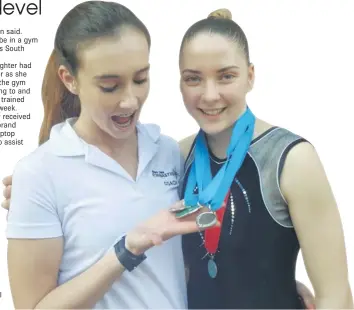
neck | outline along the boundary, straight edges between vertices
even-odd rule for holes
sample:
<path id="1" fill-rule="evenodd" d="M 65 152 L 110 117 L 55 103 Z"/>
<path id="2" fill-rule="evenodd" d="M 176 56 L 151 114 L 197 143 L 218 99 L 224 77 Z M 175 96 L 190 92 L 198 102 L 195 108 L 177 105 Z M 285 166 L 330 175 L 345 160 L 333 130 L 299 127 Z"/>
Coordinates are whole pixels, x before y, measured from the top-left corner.
<path id="1" fill-rule="evenodd" d="M 217 134 L 213 135 L 207 135 L 207 140 L 209 148 L 213 154 L 213 155 L 222 160 L 227 158 L 227 149 L 229 145 L 231 139 L 233 127 L 232 125 L 231 127 Z M 273 125 L 266 122 L 257 118 L 256 119 L 255 126 L 253 135 L 253 139 L 257 138 L 258 136 L 262 134 L 266 131 L 273 127 Z"/>
<path id="2" fill-rule="evenodd" d="M 227 149 L 229 145 L 232 134 L 233 126 L 230 126 L 232 127 L 226 129 L 219 133 L 212 135 L 208 135 L 206 136 L 208 143 L 209 148 L 214 156 L 215 156 L 220 159 L 225 159 L 227 156 Z"/>
<path id="3" fill-rule="evenodd" d="M 227 156 L 227 150 L 230 143 L 231 137 L 233 132 L 233 128 L 237 120 L 230 127 L 226 129 L 219 133 L 212 135 L 207 135 L 207 136 L 208 145 L 213 155 L 220 159 L 225 159 Z M 241 117 L 246 110 L 247 109 L 247 105 L 245 104 L 238 118 Z"/>

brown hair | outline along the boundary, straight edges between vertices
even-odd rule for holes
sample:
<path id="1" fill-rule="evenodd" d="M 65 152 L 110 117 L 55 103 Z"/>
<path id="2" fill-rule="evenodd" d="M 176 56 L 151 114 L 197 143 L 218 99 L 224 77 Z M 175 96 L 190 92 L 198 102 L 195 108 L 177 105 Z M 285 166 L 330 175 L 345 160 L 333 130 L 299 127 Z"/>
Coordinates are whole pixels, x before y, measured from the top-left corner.
<path id="1" fill-rule="evenodd" d="M 44 115 L 39 136 L 39 144 L 41 144 L 48 140 L 51 128 L 55 125 L 70 117 L 77 117 L 80 113 L 80 105 L 77 97 L 67 89 L 58 76 L 57 71 L 59 66 L 55 51 L 54 49 L 48 61 L 45 72 L 42 85 L 42 100 L 44 108 Z"/>
<path id="2" fill-rule="evenodd" d="M 219 34 L 228 38 L 232 40 L 237 43 L 239 48 L 243 51 L 247 62 L 250 64 L 249 50 L 248 41 L 245 34 L 241 28 L 237 23 L 232 20 L 232 13 L 227 9 L 223 8 L 214 11 L 209 14 L 207 18 L 201 20 L 193 24 L 186 32 L 182 40 L 180 48 L 180 57 L 181 57 L 184 45 L 189 41 L 193 39 L 197 34 L 202 33 L 214 33 Z"/>
<path id="3" fill-rule="evenodd" d="M 232 20 L 232 14 L 230 10 L 223 8 L 224 9 L 219 9 L 212 12 L 208 15 L 208 18 L 211 19 L 227 19 Z"/>
<path id="4" fill-rule="evenodd" d="M 79 46 L 83 47 L 83 43 L 87 43 L 100 37 L 117 35 L 122 27 L 132 27 L 142 32 L 146 38 L 150 48 L 151 40 L 150 35 L 146 27 L 129 9 L 122 5 L 115 2 L 97 1 L 86 1 L 76 6 L 70 11 L 65 16 L 61 22 L 56 33 L 54 47 L 47 64 L 42 85 L 42 99 L 44 107 L 44 115 L 39 136 L 39 145 L 47 141 L 52 127 L 68 118 L 79 116 L 81 110 L 78 96 L 71 93 L 65 86 L 60 79 L 58 73 L 59 65 L 64 65 L 74 77 L 77 73 L 79 62 L 77 56 Z"/>

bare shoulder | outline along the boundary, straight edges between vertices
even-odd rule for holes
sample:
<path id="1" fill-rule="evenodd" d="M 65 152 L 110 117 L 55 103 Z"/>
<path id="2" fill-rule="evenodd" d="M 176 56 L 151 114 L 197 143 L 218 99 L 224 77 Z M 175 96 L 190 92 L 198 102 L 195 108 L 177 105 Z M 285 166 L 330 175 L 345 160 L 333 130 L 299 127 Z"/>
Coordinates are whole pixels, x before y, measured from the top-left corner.
<path id="1" fill-rule="evenodd" d="M 295 166 L 299 169 L 299 165 L 304 167 L 307 166 L 311 166 L 315 163 L 320 163 L 320 159 L 316 150 L 314 146 L 310 143 L 306 141 L 302 141 L 304 142 L 299 143 L 292 148 L 289 152 L 286 159 L 288 168 Z"/>
<path id="2" fill-rule="evenodd" d="M 284 168 L 284 175 L 291 174 L 295 174 L 293 173 L 300 174 L 307 173 L 311 170 L 322 169 L 321 161 L 317 152 L 315 148 L 311 143 L 305 141 L 300 143 L 299 143 L 292 148 L 289 152 L 286 158 Z"/>
<path id="3" fill-rule="evenodd" d="M 194 140 L 196 136 L 196 134 L 191 135 L 179 141 L 179 146 L 182 154 L 184 158 L 185 159 L 186 159 L 190 150 Z"/>
<path id="4" fill-rule="evenodd" d="M 328 196 L 331 196 L 330 186 L 323 166 L 320 158 L 314 146 L 308 142 L 302 142 L 293 147 L 289 152 L 285 161 L 283 172 L 281 178 L 281 187 L 285 197 L 289 203 L 296 198 L 297 200 L 301 197 L 309 199 L 311 197 L 315 197 L 318 195 L 326 196 L 328 201 L 331 200 Z"/>
<path id="5" fill-rule="evenodd" d="M 293 180 L 294 175 L 300 175 L 305 173 L 308 168 L 312 168 L 314 164 L 320 164 L 320 160 L 316 151 L 314 147 L 308 142 L 301 142 L 291 148 L 286 157 L 283 170 L 282 177 L 282 182 L 284 186 L 288 181 Z"/>

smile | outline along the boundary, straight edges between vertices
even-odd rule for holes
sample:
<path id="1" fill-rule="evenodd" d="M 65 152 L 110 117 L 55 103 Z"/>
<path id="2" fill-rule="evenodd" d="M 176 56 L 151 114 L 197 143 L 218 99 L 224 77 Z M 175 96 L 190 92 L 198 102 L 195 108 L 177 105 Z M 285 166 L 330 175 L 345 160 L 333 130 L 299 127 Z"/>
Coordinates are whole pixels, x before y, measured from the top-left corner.
<path id="1" fill-rule="evenodd" d="M 224 112 L 227 109 L 225 108 L 221 108 L 217 109 L 198 109 L 204 114 L 210 116 L 217 116 Z"/>

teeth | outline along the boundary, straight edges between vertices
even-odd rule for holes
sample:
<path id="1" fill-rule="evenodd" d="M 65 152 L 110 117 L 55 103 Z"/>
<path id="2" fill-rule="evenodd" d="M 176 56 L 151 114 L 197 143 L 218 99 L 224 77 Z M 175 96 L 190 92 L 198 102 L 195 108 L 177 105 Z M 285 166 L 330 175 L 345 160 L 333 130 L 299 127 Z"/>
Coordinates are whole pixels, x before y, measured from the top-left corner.
<path id="1" fill-rule="evenodd" d="M 224 109 L 223 108 L 221 109 L 205 110 L 201 110 L 204 114 L 211 115 L 217 115 L 221 113 Z"/>
<path id="2" fill-rule="evenodd" d="M 135 112 L 128 114 L 120 114 L 114 116 L 121 117 L 131 117 L 134 113 Z"/>

